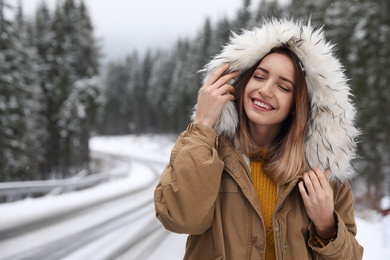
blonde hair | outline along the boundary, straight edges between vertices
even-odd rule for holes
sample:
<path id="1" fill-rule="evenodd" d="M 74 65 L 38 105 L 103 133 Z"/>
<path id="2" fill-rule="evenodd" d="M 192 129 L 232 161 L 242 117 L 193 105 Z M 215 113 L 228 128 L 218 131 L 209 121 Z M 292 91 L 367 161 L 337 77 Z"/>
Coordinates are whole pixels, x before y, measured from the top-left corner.
<path id="1" fill-rule="evenodd" d="M 310 106 L 305 75 L 301 62 L 295 53 L 287 47 L 277 47 L 272 49 L 269 53 L 279 53 L 285 55 L 291 59 L 294 65 L 295 71 L 295 80 L 293 114 L 289 115 L 283 123 L 282 129 L 270 149 L 264 152 L 262 147 L 257 146 L 250 134 L 249 127 L 249 120 L 244 110 L 243 99 L 245 88 L 248 82 L 261 60 L 257 64 L 246 71 L 237 79 L 235 84 L 238 89 L 237 93 L 236 104 L 238 107 L 240 121 L 237 136 L 240 146 L 241 151 L 252 160 L 263 160 L 263 171 L 278 183 L 284 183 L 290 180 L 300 173 L 306 171 L 309 167 L 306 159 L 305 150 L 305 136 Z"/>

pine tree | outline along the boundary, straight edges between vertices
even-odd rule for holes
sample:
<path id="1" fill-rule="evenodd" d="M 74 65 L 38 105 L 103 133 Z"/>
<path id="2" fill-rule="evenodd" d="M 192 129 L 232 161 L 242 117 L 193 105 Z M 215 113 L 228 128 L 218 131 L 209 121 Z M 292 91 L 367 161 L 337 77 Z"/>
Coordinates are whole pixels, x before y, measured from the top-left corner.
<path id="1" fill-rule="evenodd" d="M 279 18 L 287 17 L 288 13 L 285 13 L 285 8 L 280 6 L 277 0 L 271 0 L 273 1 L 265 0 L 261 0 L 254 15 L 253 14 L 253 19 L 251 22 L 254 26 L 258 25 L 258 24 L 263 22 L 264 18 L 268 20 L 272 18 L 276 18 L 281 19 Z"/>
<path id="2" fill-rule="evenodd" d="M 38 53 L 38 62 L 40 86 L 44 99 L 42 113 L 45 117 L 47 135 L 43 142 L 43 148 L 46 160 L 41 165 L 44 178 L 48 178 L 52 175 L 56 177 L 66 177 L 74 173 L 78 170 L 86 167 L 89 159 L 88 139 L 96 121 L 97 105 L 101 100 L 99 92 L 100 88 L 95 78 L 99 71 L 99 52 L 93 34 L 93 28 L 90 21 L 87 10 L 83 2 L 79 5 L 72 0 L 66 0 L 62 2 L 58 2 L 53 16 L 43 1 L 38 8 L 35 18 L 35 31 L 32 38 L 33 45 Z"/>
<path id="3" fill-rule="evenodd" d="M 250 10 L 251 0 L 243 0 L 243 4 L 241 8 L 238 10 L 236 19 L 234 21 L 232 30 L 237 33 L 240 33 L 241 30 L 247 28 L 252 18 L 251 19 L 252 14 Z"/>
<path id="4" fill-rule="evenodd" d="M 176 53 L 163 53 L 154 57 L 154 64 L 150 78 L 149 87 L 147 91 L 147 101 L 148 107 L 150 111 L 148 115 L 150 119 L 149 126 L 152 132 L 167 132 L 169 122 L 171 118 L 167 115 L 168 111 L 168 95 L 172 86 L 172 82 L 174 75 L 175 63 L 180 62 L 177 58 Z"/>
<path id="5" fill-rule="evenodd" d="M 329 0 L 320 1 L 312 0 L 292 0 L 291 5 L 285 9 L 290 12 L 292 17 L 305 21 L 311 20 L 312 24 L 320 26 L 324 25 L 324 14 L 327 8 L 331 7 L 333 1 Z"/>
<path id="6" fill-rule="evenodd" d="M 83 78 L 76 81 L 72 84 L 72 90 L 62 106 L 60 114 L 62 119 L 59 122 L 59 128 L 67 131 L 64 133 L 65 145 L 65 151 L 70 151 L 70 156 L 64 159 L 69 159 L 64 166 L 67 167 L 67 170 L 73 172 L 78 172 L 83 169 L 89 169 L 89 148 L 88 143 L 93 126 L 96 124 L 98 106 L 102 104 L 103 101 L 101 97 L 102 91 L 102 87 L 100 83 L 100 77 L 97 76 L 92 78 Z"/>
<path id="7" fill-rule="evenodd" d="M 211 36 L 211 42 L 210 51 L 209 52 L 210 56 L 214 56 L 220 52 L 222 50 L 223 46 L 227 44 L 230 36 L 231 36 L 230 24 L 229 20 L 225 17 L 217 22 L 214 30 L 212 31 Z"/>
<path id="8" fill-rule="evenodd" d="M 149 50 L 143 58 L 140 63 L 134 75 L 133 80 L 131 84 L 131 98 L 129 101 L 134 109 L 133 111 L 132 109 L 133 126 L 137 134 L 155 131 L 151 127 L 151 110 L 150 112 L 147 96 L 148 89 L 150 84 L 151 74 L 154 66 L 155 60 L 154 56 L 150 50 Z"/>
<path id="9" fill-rule="evenodd" d="M 106 68 L 106 72 L 103 78 L 104 86 L 104 95 L 105 99 L 102 117 L 99 128 L 101 133 L 107 135 L 118 135 L 132 133 L 135 131 L 135 113 L 136 115 L 135 105 L 132 101 L 133 90 L 132 86 L 135 80 L 135 72 L 138 68 L 139 64 L 138 52 L 135 52 L 130 55 L 123 61 L 110 62 Z"/>
<path id="10" fill-rule="evenodd" d="M 55 62 L 54 47 L 54 35 L 52 31 L 52 21 L 53 19 L 45 2 L 43 0 L 38 6 L 34 17 L 35 21 L 32 36 L 32 45 L 35 49 L 37 54 L 37 74 L 39 81 L 40 90 L 42 94 L 42 105 L 41 114 L 45 119 L 42 125 L 45 130 L 44 136 L 41 139 L 41 148 L 43 152 L 45 160 L 40 163 L 41 175 L 41 179 L 48 179 L 50 173 L 55 166 L 58 165 L 59 156 L 57 148 L 59 139 L 55 125 L 57 124 L 54 121 L 56 112 L 54 111 L 55 105 L 55 86 L 53 81 L 54 73 L 52 66 Z"/>
<path id="11" fill-rule="evenodd" d="M 193 97 L 189 104 L 185 104 L 187 100 L 186 96 L 189 96 L 197 89 L 193 90 L 194 73 L 192 73 L 192 62 L 191 47 L 189 41 L 184 39 L 177 42 L 175 55 L 176 61 L 174 65 L 171 86 L 167 94 L 167 98 L 165 112 L 167 115 L 167 120 L 169 127 L 169 132 L 180 133 L 188 123 L 189 117 L 190 107 L 194 105 L 196 96 Z"/>
<path id="12" fill-rule="evenodd" d="M 44 120 L 40 113 L 42 106 L 42 94 L 39 87 L 39 80 L 37 74 L 37 67 L 36 65 L 37 57 L 35 49 L 31 46 L 31 42 L 29 32 L 29 23 L 25 20 L 21 3 L 19 2 L 17 13 L 14 23 L 20 42 L 19 51 L 20 64 L 18 68 L 20 71 L 20 86 L 25 89 L 28 94 L 24 104 L 24 118 L 27 129 L 27 134 L 20 140 L 26 143 L 26 148 L 24 151 L 30 160 L 26 166 L 27 170 L 20 173 L 24 176 L 18 176 L 17 179 L 40 179 L 40 173 L 39 164 L 44 160 L 42 151 L 40 147 L 42 138 L 45 136 L 45 130 L 42 126 Z"/>
<path id="13" fill-rule="evenodd" d="M 89 142 L 90 134 L 96 124 L 96 112 L 99 102 L 101 93 L 101 89 L 96 76 L 99 72 L 99 51 L 96 45 L 93 33 L 93 28 L 86 7 L 83 2 L 78 6 L 71 0 L 67 0 L 64 5 L 65 22 L 68 27 L 68 37 L 70 44 L 68 52 L 70 57 L 70 64 L 73 74 L 71 90 L 63 108 L 60 113 L 63 120 L 60 120 L 61 128 L 71 127 L 67 133 L 72 133 L 66 137 L 66 149 L 70 155 L 66 165 L 74 168 L 78 171 L 88 166 L 89 158 Z M 70 108 L 74 113 L 69 113 Z"/>
<path id="14" fill-rule="evenodd" d="M 352 85 L 359 98 L 359 104 L 361 108 L 359 112 L 359 117 L 360 125 L 364 133 L 360 145 L 360 150 L 363 160 L 360 160 L 358 165 L 362 175 L 366 178 L 368 190 L 367 198 L 377 201 L 385 193 L 389 194 L 390 181 L 388 174 L 390 165 L 389 161 L 390 153 L 390 138 L 388 132 L 390 125 L 390 116 L 383 111 L 390 111 L 390 92 L 388 85 L 390 78 L 388 71 L 390 63 L 387 57 L 390 55 L 390 49 L 387 43 L 390 39 L 390 25 L 387 12 L 383 10 L 386 5 L 382 0 L 370 1 L 366 1 L 356 1 L 353 9 L 356 14 L 355 22 L 351 42 L 353 45 L 349 47 L 351 51 L 348 56 L 351 68 Z"/>
<path id="15" fill-rule="evenodd" d="M 11 8 L 4 0 L 0 0 L 0 126 L 1 130 L 0 145 L 0 181 L 32 179 L 36 178 L 37 170 L 36 166 L 40 159 L 40 153 L 37 141 L 40 132 L 38 128 L 39 112 L 39 105 L 38 98 L 40 94 L 36 82 L 36 78 L 34 74 L 35 67 L 32 65 L 34 58 L 33 54 L 26 44 L 26 34 L 22 8 L 20 5 L 15 16 L 15 21 L 11 21 L 6 18 L 4 14 L 6 9 Z"/>
<path id="16" fill-rule="evenodd" d="M 99 74 L 99 65 L 100 51 L 97 45 L 97 41 L 94 37 L 93 32 L 93 26 L 86 7 L 83 0 L 80 4 L 77 11 L 79 17 L 78 20 L 79 21 L 75 27 L 77 31 L 78 45 L 76 49 L 77 54 L 76 59 L 76 70 L 79 78 L 90 78 L 95 76 Z"/>

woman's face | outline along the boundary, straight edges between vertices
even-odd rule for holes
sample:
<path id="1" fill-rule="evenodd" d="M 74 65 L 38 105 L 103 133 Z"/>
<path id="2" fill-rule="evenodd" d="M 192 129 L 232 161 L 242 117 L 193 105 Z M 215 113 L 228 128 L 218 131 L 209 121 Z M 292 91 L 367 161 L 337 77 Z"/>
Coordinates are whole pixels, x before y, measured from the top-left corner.
<path id="1" fill-rule="evenodd" d="M 244 108 L 249 120 L 249 125 L 251 129 L 261 127 L 270 130 L 280 131 L 280 127 L 284 121 L 292 111 L 292 106 L 294 102 L 294 79 L 295 74 L 294 65 L 288 56 L 278 53 L 271 53 L 264 57 L 257 67 L 245 88 L 244 97 Z"/>

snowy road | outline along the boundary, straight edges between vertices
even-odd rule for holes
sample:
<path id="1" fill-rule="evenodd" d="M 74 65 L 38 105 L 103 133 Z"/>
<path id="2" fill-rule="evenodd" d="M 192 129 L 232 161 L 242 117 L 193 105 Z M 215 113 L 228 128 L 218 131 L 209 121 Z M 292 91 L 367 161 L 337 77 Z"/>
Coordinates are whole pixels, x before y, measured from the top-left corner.
<path id="1" fill-rule="evenodd" d="M 58 213 L 52 201 L 55 197 L 30 201 L 34 205 L 25 205 L 42 212 L 33 218 L 20 217 L 12 220 L 12 215 L 3 214 L 0 218 L 0 259 L 29 259 L 33 260 L 82 259 L 155 259 L 166 253 L 166 247 L 161 248 L 166 243 L 180 246 L 179 250 L 169 250 L 166 259 L 182 259 L 185 238 L 165 231 L 155 217 L 153 202 L 153 191 L 163 165 L 158 162 L 138 158 L 132 160 L 129 177 L 124 180 L 120 180 L 105 184 L 95 188 L 79 192 L 77 198 L 68 193 L 57 197 L 55 201 L 58 205 L 73 201 L 73 206 Z M 8 204 L 9 212 L 15 212 L 12 206 L 18 204 L 30 204 L 28 201 Z M 8 208 L 3 204 L 0 212 L 5 213 Z M 7 225 L 7 220 L 11 220 L 11 225 Z M 128 157 L 124 156 L 123 159 L 129 161 Z"/>

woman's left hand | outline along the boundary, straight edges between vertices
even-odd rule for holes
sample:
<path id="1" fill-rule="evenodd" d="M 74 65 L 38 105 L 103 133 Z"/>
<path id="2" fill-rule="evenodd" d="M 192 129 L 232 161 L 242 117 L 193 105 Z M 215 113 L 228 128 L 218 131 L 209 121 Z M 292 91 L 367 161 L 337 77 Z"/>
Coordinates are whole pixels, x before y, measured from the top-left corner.
<path id="1" fill-rule="evenodd" d="M 326 170 L 324 174 L 318 167 L 314 167 L 309 172 L 305 172 L 302 179 L 298 184 L 301 195 L 308 215 L 315 227 L 317 235 L 322 238 L 328 238 L 332 236 L 336 230 L 336 225 L 334 217 L 334 209 L 333 190 L 328 180 L 329 170 Z"/>

